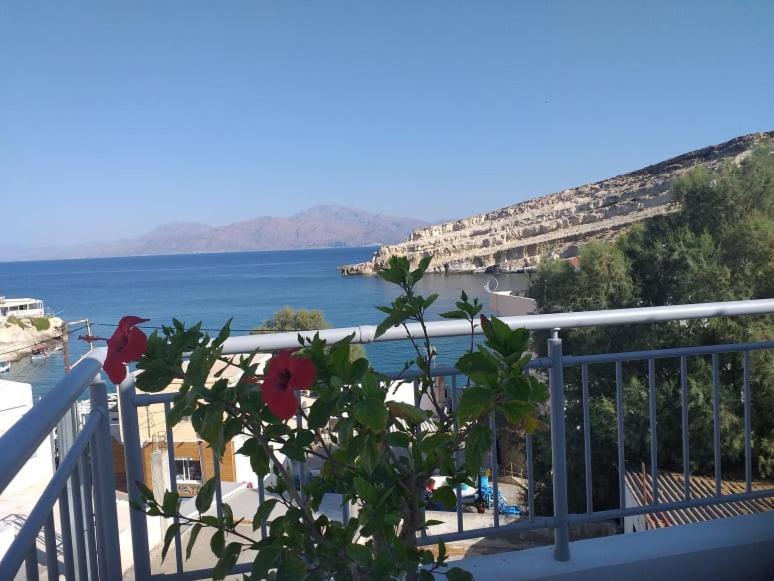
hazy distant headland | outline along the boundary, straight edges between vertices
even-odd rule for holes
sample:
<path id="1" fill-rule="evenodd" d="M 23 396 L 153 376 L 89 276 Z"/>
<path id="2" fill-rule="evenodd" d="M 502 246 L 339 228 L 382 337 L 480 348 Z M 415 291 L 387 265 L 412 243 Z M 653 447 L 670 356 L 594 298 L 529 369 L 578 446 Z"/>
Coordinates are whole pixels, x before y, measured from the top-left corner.
<path id="1" fill-rule="evenodd" d="M 173 223 L 161 225 L 138 237 L 53 247 L 13 246 L 0 246 L 0 260 L 6 261 L 109 257 L 273 250 L 284 250 L 339 247 L 356 247 L 396 243 L 408 236 L 414 229 L 426 226 L 428 222 L 414 218 L 390 216 L 336 205 L 319 205 L 289 217 L 259 217 L 222 226 L 214 227 L 199 223 Z"/>

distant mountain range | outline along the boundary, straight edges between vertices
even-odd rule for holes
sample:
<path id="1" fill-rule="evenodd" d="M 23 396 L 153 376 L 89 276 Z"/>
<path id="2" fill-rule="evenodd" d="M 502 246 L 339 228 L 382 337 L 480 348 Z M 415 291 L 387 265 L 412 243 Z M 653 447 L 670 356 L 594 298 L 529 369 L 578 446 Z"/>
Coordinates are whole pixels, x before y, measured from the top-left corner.
<path id="1" fill-rule="evenodd" d="M 318 248 L 329 247 L 351 247 L 397 243 L 415 229 L 425 226 L 429 223 L 413 218 L 397 217 L 372 213 L 364 210 L 332 205 L 319 205 L 289 217 L 259 217 L 222 226 L 213 227 L 198 223 L 172 223 L 159 226 L 138 237 L 103 242 L 53 247 L 27 247 L 15 245 L 0 248 L 0 260 L 29 260 L 200 253 Z"/>

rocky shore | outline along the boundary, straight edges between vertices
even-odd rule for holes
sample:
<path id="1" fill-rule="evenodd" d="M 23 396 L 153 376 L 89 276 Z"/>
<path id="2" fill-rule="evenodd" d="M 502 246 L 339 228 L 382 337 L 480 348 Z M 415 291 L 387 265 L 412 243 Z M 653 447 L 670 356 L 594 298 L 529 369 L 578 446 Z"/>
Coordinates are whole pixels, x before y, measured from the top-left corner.
<path id="1" fill-rule="evenodd" d="M 728 162 L 737 163 L 755 147 L 764 143 L 774 143 L 774 132 L 744 135 L 721 144 L 697 150 L 633 172 L 523 202 L 504 208 L 467 218 L 417 229 L 404 242 L 380 247 L 369 262 L 340 266 L 341 275 L 371 275 L 385 267 L 391 255 L 407 255 L 414 265 L 424 256 L 434 255 L 431 271 L 441 273 L 501 272 L 518 272 L 535 268 L 544 256 L 570 258 L 577 255 L 579 245 L 592 240 L 612 239 L 633 224 L 678 209 L 672 191 L 673 180 L 693 168 L 703 165 L 713 172 Z"/>
<path id="2" fill-rule="evenodd" d="M 30 319 L 10 319 L 0 326 L 0 361 L 14 361 L 31 354 L 33 347 L 38 344 L 60 339 L 62 335 L 63 320 L 57 317 L 48 317 L 48 328 L 39 330 L 35 326 L 34 321 Z"/>

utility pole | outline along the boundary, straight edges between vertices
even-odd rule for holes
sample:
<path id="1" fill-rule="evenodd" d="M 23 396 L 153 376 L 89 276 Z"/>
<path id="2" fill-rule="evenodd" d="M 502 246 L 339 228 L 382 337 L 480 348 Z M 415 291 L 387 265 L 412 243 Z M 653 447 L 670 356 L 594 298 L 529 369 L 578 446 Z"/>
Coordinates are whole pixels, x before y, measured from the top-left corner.
<path id="1" fill-rule="evenodd" d="M 70 372 L 71 368 L 69 358 L 69 344 L 68 346 L 69 332 L 68 323 L 64 322 L 62 326 L 62 339 L 63 355 L 64 371 L 66 374 Z"/>

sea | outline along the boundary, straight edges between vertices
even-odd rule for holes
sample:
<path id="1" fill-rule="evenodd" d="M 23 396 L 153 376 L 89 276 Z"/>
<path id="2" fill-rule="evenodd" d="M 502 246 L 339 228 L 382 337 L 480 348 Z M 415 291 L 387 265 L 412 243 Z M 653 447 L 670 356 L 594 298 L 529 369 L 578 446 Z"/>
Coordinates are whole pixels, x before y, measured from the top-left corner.
<path id="1" fill-rule="evenodd" d="M 109 337 L 120 317 L 129 314 L 151 319 L 145 327 L 147 332 L 176 318 L 190 325 L 201 321 L 204 328 L 217 332 L 227 319 L 232 319 L 233 335 L 248 334 L 250 330 L 260 326 L 283 306 L 321 310 L 333 327 L 380 323 L 384 315 L 374 307 L 388 304 L 397 294 L 397 288 L 376 276 L 342 277 L 337 266 L 369 260 L 375 247 L 131 257 L 0 263 L 0 295 L 8 297 L 31 297 L 42 299 L 51 312 L 67 321 L 87 319 L 93 322 L 92 334 Z M 490 310 L 483 286 L 493 275 L 466 274 L 426 275 L 419 287 L 422 294 L 438 293 L 439 298 L 431 310 L 431 319 L 440 319 L 438 313 L 452 309 L 462 290 L 484 302 L 484 313 Z M 44 360 L 21 359 L 12 363 L 11 372 L 1 378 L 31 383 L 36 399 L 50 392 L 63 375 L 63 354 L 59 350 Z M 399 371 L 406 360 L 413 358 L 410 344 L 403 341 L 370 344 L 365 348 L 373 367 L 381 371 Z M 434 339 L 441 364 L 453 364 L 469 343 L 465 339 Z M 69 343 L 72 362 L 87 351 L 87 344 L 77 338 L 87 332 L 81 325 L 73 325 Z M 524 274 L 497 275 L 500 289 L 525 290 L 529 284 Z"/>

